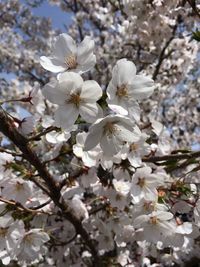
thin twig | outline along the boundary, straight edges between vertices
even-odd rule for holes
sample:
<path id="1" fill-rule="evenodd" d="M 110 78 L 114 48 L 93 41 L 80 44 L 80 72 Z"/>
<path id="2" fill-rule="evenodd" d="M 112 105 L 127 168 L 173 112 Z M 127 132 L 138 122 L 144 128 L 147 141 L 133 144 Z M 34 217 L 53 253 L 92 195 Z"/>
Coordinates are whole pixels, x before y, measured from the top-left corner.
<path id="1" fill-rule="evenodd" d="M 23 206 L 21 203 L 13 201 L 14 200 L 8 200 L 1 197 L 0 198 L 0 202 L 2 202 L 6 204 L 8 204 L 12 206 L 16 209 L 20 211 L 21 211 L 34 214 L 46 214 L 51 215 L 51 213 L 42 211 L 43 210 L 38 211 L 40 210 L 34 210 Z"/>
<path id="2" fill-rule="evenodd" d="M 36 141 L 40 140 L 40 138 L 48 133 L 54 131 L 56 131 L 61 130 L 59 128 L 54 126 L 51 126 L 47 128 L 43 131 L 29 138 L 28 141 Z"/>
<path id="3" fill-rule="evenodd" d="M 0 153 L 5 153 L 10 154 L 15 157 L 15 156 L 18 157 L 22 157 L 23 154 L 14 152 L 10 150 L 8 150 L 4 148 L 0 147 Z"/>
<path id="4" fill-rule="evenodd" d="M 145 157 L 141 160 L 144 162 L 150 162 L 154 163 L 162 161 L 178 160 L 187 159 L 194 159 L 200 157 L 200 151 L 195 151 L 195 152 L 180 154 L 175 154 L 160 156 Z"/>
<path id="5" fill-rule="evenodd" d="M 159 73 L 160 69 L 161 66 L 163 61 L 166 57 L 165 53 L 167 49 L 171 43 L 174 38 L 177 27 L 177 24 L 176 24 L 173 29 L 172 35 L 169 39 L 165 44 L 161 51 L 160 55 L 159 56 L 158 62 L 156 66 L 153 74 L 152 77 L 153 80 L 157 80 L 156 79 Z"/>
<path id="6" fill-rule="evenodd" d="M 188 3 L 191 7 L 194 12 L 198 17 L 199 18 L 200 18 L 200 14 L 198 9 L 197 9 L 195 1 L 191 0 L 193 1 L 189 0 L 187 0 Z"/>

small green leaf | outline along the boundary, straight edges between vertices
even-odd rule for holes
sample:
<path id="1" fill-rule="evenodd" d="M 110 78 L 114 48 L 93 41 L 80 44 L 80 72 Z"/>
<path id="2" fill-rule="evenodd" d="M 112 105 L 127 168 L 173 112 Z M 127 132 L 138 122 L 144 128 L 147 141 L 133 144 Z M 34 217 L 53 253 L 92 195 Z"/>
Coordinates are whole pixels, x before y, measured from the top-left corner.
<path id="1" fill-rule="evenodd" d="M 194 39 L 199 42 L 200 42 L 200 31 L 199 30 L 195 30 L 197 31 L 193 32 L 192 37 Z"/>

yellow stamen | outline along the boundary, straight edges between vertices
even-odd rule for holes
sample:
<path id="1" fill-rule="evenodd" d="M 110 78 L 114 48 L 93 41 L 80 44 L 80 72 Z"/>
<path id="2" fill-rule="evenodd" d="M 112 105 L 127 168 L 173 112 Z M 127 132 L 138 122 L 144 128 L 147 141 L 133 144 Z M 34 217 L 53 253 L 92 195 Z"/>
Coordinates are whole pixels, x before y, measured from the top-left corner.
<path id="1" fill-rule="evenodd" d="M 104 134 L 109 135 L 107 136 L 111 136 L 112 135 L 116 132 L 117 128 L 114 123 L 110 122 L 107 122 L 104 127 Z"/>
<path id="2" fill-rule="evenodd" d="M 139 145 L 135 143 L 132 143 L 130 146 L 130 151 L 136 151 L 139 147 Z"/>
<path id="3" fill-rule="evenodd" d="M 158 222 L 158 220 L 156 216 L 152 216 L 151 218 L 150 216 L 150 221 L 148 221 L 152 224 L 156 225 Z"/>
<path id="4" fill-rule="evenodd" d="M 128 92 L 127 85 L 125 84 L 120 85 L 122 86 L 117 87 L 116 95 L 120 98 L 124 97 L 128 97 Z"/>
<path id="5" fill-rule="evenodd" d="M 65 63 L 67 66 L 69 70 L 74 69 L 77 67 L 78 63 L 77 64 L 77 59 L 75 55 L 72 54 L 68 56 L 65 58 Z"/>
<path id="6" fill-rule="evenodd" d="M 23 184 L 19 182 L 16 182 L 15 189 L 16 187 L 16 191 L 19 191 L 23 190 Z"/>
<path id="7" fill-rule="evenodd" d="M 77 94 L 72 94 L 71 93 L 70 98 L 67 102 L 68 103 L 74 104 L 76 107 L 79 107 L 81 100 L 82 102 L 80 95 L 80 93 L 75 93 Z"/>
<path id="8" fill-rule="evenodd" d="M 0 237 L 5 237 L 7 235 L 8 227 L 4 228 L 0 227 Z"/>
<path id="9" fill-rule="evenodd" d="M 142 188 L 145 186 L 146 182 L 145 183 L 145 178 L 138 178 L 138 180 L 137 185 L 138 185 Z"/>

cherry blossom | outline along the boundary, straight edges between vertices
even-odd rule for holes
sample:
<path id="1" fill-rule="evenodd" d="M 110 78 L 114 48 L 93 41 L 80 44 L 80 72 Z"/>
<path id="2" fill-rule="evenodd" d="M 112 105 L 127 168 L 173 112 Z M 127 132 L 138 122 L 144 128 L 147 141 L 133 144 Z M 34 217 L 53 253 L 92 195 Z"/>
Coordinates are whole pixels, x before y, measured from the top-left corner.
<path id="1" fill-rule="evenodd" d="M 43 229 L 33 229 L 29 231 L 24 233 L 20 242 L 17 247 L 16 246 L 12 253 L 15 255 L 17 255 L 17 257 L 19 260 L 19 261 L 23 262 L 25 261 L 30 263 L 32 262 L 36 262 L 42 258 L 42 254 L 46 251 L 46 247 L 43 244 L 47 242 L 49 239 L 49 238 L 48 234 L 43 231 L 41 230 Z"/>
<path id="2" fill-rule="evenodd" d="M 58 81 L 54 80 L 47 84 L 45 86 L 42 91 L 43 95 L 50 101 L 55 104 L 59 105 L 59 107 L 55 113 L 55 119 L 56 125 L 65 129 L 72 127 L 78 117 L 79 113 L 82 117 L 82 118 L 88 122 L 93 122 L 97 117 L 99 113 L 99 107 L 96 102 L 102 95 L 102 91 L 100 87 L 97 82 L 93 81 L 83 81 L 80 75 L 72 72 L 60 74 Z"/>
<path id="3" fill-rule="evenodd" d="M 174 266 L 195 265 L 194 259 L 200 259 L 199 246 L 199 157 L 199 46 L 198 26 L 199 8 L 198 1 L 176 1 L 168 0 L 166 5 L 163 0 L 145 1 L 137 0 L 109 1 L 79 0 L 73 1 L 48 0 L 44 6 L 61 13 L 55 30 L 55 20 L 50 21 L 51 12 L 45 17 L 37 16 L 43 1 L 23 1 L 3 0 L 0 4 L 1 68 L 0 89 L 0 260 L 3 265 L 76 267 L 89 266 L 119 265 L 124 267 L 153 266 Z M 61 33 L 61 23 L 63 15 L 68 17 L 64 25 L 66 33 Z"/>
<path id="4" fill-rule="evenodd" d="M 133 118 L 139 121 L 140 113 L 140 109 L 138 104 L 136 100 L 142 100 L 149 97 L 153 92 L 155 87 L 153 80 L 147 77 L 140 75 L 136 75 L 136 69 L 135 65 L 130 61 L 125 60 L 127 59 L 120 59 L 116 64 L 113 69 L 112 74 L 112 79 L 109 84 L 107 89 L 108 99 L 108 103 L 109 107 L 115 111 L 118 111 L 120 114 L 125 115 L 129 114 Z"/>
<path id="5" fill-rule="evenodd" d="M 32 195 L 33 190 L 33 186 L 32 182 L 28 181 L 24 181 L 24 180 L 20 178 L 16 178 L 16 176 L 13 180 L 13 176 L 11 179 L 6 179 L 4 183 L 2 185 L 3 187 L 2 192 L 2 196 L 3 196 L 7 199 L 11 199 L 21 203 L 21 204 L 25 204 L 27 201 Z"/>
<path id="6" fill-rule="evenodd" d="M 94 66 L 96 62 L 96 58 L 93 53 L 94 49 L 94 41 L 87 35 L 80 44 L 76 45 L 76 44 L 72 37 L 65 33 L 63 33 L 57 36 L 52 44 L 52 54 L 50 57 L 42 56 L 40 59 L 40 65 L 47 70 L 55 73 L 67 71 L 72 71 L 76 72 L 80 74 L 89 70 Z"/>
<path id="7" fill-rule="evenodd" d="M 139 129 L 135 124 L 135 123 L 126 117 L 118 115 L 110 115 L 102 119 L 99 119 L 90 127 L 88 135 L 85 142 L 85 150 L 87 151 L 93 148 L 100 143 L 100 146 L 105 154 L 106 155 L 111 156 L 116 154 L 122 149 L 123 142 L 127 142 L 131 143 L 139 140 L 141 133 Z"/>
<path id="8" fill-rule="evenodd" d="M 159 175 L 153 174 L 151 168 L 146 166 L 138 169 L 136 171 L 133 175 L 132 180 L 132 186 L 130 192 L 132 197 L 133 203 L 137 203 L 143 198 L 146 200 L 152 201 L 156 201 L 157 197 L 158 197 L 158 193 L 156 188 L 160 185 L 164 184 L 164 182 L 160 177 Z"/>
<path id="9" fill-rule="evenodd" d="M 138 233 L 138 235 L 141 235 L 144 239 L 145 240 L 150 241 L 154 243 L 160 241 L 162 241 L 165 237 L 173 234 L 174 228 L 173 224 L 169 221 L 173 218 L 173 214 L 169 212 L 161 211 L 153 211 L 153 212 L 147 215 L 143 215 L 139 216 L 134 220 L 134 224 L 136 228 L 142 228 L 142 232 Z"/>

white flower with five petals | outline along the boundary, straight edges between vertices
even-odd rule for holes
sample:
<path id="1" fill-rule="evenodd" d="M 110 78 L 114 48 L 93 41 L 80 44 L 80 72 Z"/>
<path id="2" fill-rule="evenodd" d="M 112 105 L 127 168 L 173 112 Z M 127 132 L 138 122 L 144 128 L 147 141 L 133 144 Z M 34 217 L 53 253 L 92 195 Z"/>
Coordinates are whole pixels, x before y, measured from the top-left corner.
<path id="1" fill-rule="evenodd" d="M 106 156 L 112 156 L 118 153 L 122 148 L 124 142 L 132 143 L 137 141 L 140 139 L 141 133 L 140 129 L 135 125 L 135 123 L 128 118 L 123 116 L 117 115 L 110 115 L 102 119 L 99 119 L 90 127 L 88 135 L 85 142 L 85 150 L 88 151 L 95 147 L 98 143 Z"/>
<path id="2" fill-rule="evenodd" d="M 138 169 L 136 171 L 133 175 L 132 180 L 132 186 L 130 190 L 130 191 L 132 198 L 133 203 L 138 203 L 144 198 L 145 200 L 152 201 L 156 201 L 157 197 L 158 197 L 158 193 L 156 188 L 161 185 L 164 184 L 164 180 L 157 174 L 152 173 L 152 171 L 150 167 L 146 166 Z"/>
<path id="3" fill-rule="evenodd" d="M 66 72 L 59 75 L 58 81 L 54 80 L 45 85 L 42 91 L 43 95 L 51 102 L 60 106 L 55 113 L 55 125 L 64 129 L 69 129 L 73 125 L 80 114 L 83 119 L 88 122 L 94 122 L 97 118 L 100 113 L 101 109 L 96 102 L 102 95 L 102 90 L 98 84 L 98 83 L 92 80 L 84 81 L 80 75 L 76 73 L 70 72 Z"/>
<path id="4" fill-rule="evenodd" d="M 147 215 L 141 215 L 137 217 L 134 221 L 134 226 L 137 228 L 143 228 L 143 231 L 138 234 L 138 237 L 141 239 L 146 240 L 150 242 L 156 243 L 159 241 L 161 241 L 168 236 L 173 234 L 174 232 L 174 224 L 172 223 L 173 215 L 172 213 L 165 211 L 153 211 L 153 212 Z"/>
<path id="5" fill-rule="evenodd" d="M 75 41 L 67 34 L 63 33 L 56 37 L 54 42 L 52 44 L 52 54 L 50 57 L 42 56 L 40 59 L 40 63 L 42 67 L 51 72 L 56 73 L 67 71 L 71 71 L 76 72 L 81 74 L 91 69 L 95 65 L 96 61 L 96 57 L 93 53 L 94 47 L 94 41 L 87 35 L 80 44 L 76 45 Z"/>
<path id="6" fill-rule="evenodd" d="M 140 107 L 136 100 L 142 100 L 149 97 L 153 93 L 154 89 L 154 81 L 148 77 L 141 75 L 136 75 L 136 68 L 133 62 L 129 61 L 126 59 L 119 59 L 113 69 L 112 74 L 112 78 L 108 86 L 107 91 L 108 99 L 107 101 L 110 108 L 117 113 L 124 115 L 128 115 L 138 121 L 140 118 Z"/>

